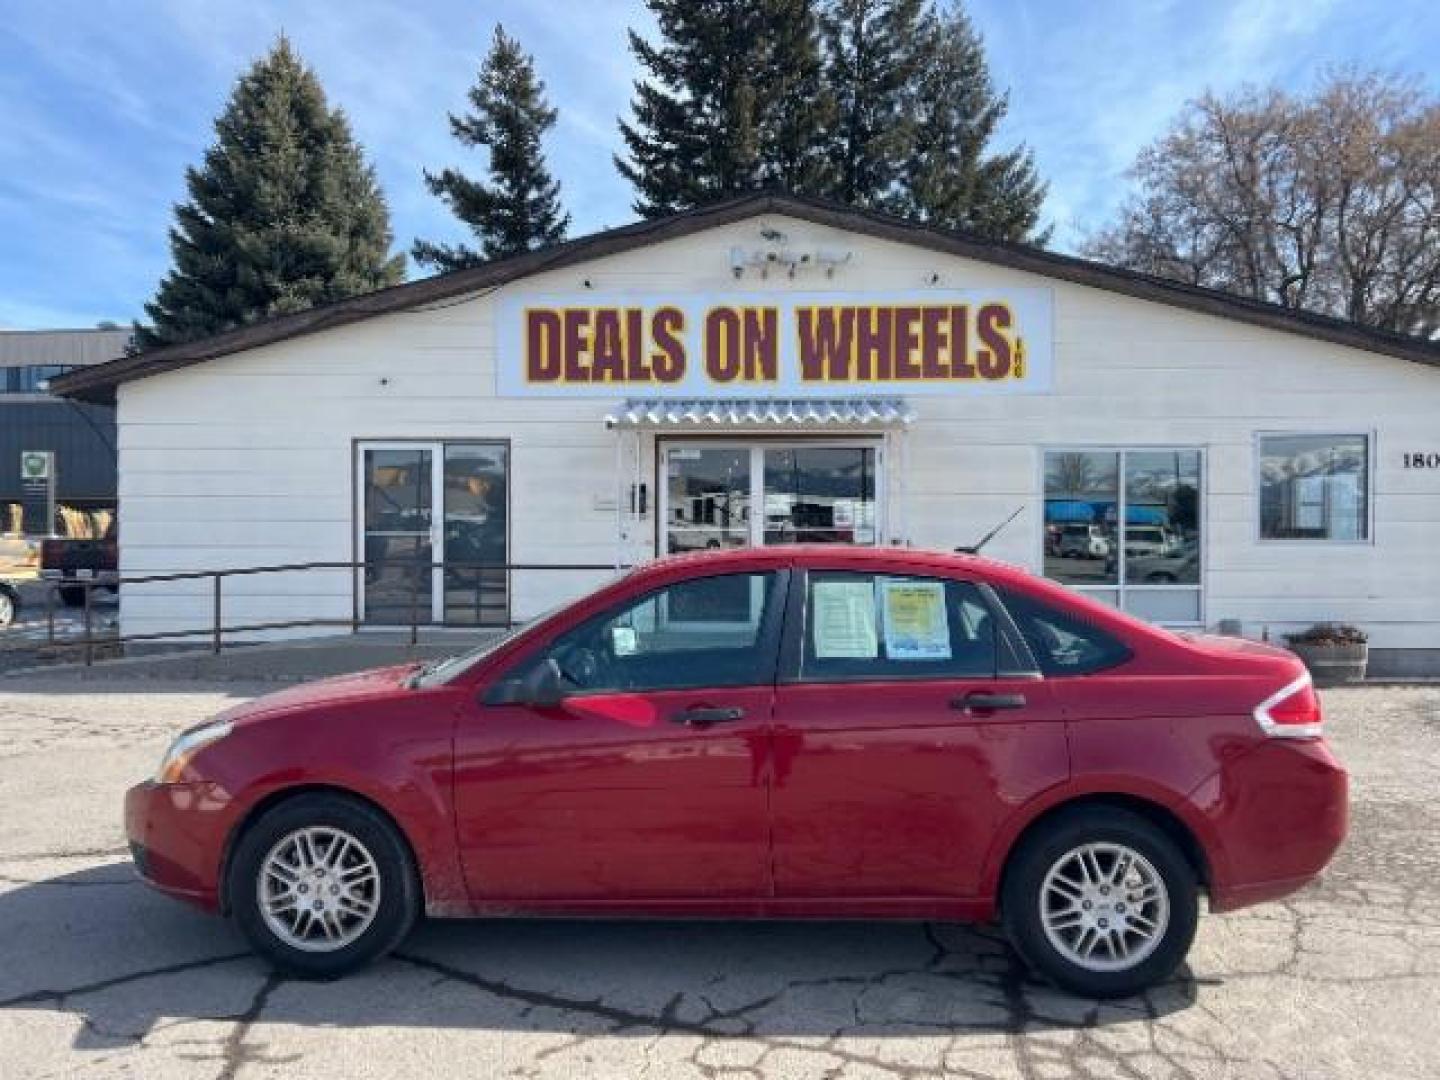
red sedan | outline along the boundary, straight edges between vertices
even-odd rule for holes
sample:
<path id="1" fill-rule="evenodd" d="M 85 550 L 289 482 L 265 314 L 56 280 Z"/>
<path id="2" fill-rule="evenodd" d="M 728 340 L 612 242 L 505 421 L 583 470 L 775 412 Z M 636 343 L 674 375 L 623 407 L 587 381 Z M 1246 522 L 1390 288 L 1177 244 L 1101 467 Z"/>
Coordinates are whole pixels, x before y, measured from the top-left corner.
<path id="1" fill-rule="evenodd" d="M 993 560 L 914 550 L 791 546 L 662 559 L 515 633 L 444 662 L 379 670 L 283 691 L 232 710 L 180 736 L 154 778 L 128 792 L 126 826 L 140 874 L 161 890 L 235 917 L 256 949 L 290 972 L 326 976 L 349 970 L 396 947 L 418 917 L 525 914 L 1001 920 L 1020 955 L 1060 986 L 1098 997 L 1132 993 L 1171 974 L 1190 949 L 1202 890 L 1215 912 L 1284 896 L 1318 875 L 1342 841 L 1347 821 L 1347 776 L 1323 740 L 1320 704 L 1300 663 L 1286 651 L 1241 640 L 1173 635 Z"/>

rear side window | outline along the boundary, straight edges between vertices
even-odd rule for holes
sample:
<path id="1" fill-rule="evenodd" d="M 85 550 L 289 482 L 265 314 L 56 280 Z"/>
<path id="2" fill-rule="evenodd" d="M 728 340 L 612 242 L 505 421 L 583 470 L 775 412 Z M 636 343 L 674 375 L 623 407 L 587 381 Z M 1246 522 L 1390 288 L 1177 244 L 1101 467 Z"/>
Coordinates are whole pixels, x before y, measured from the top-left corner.
<path id="1" fill-rule="evenodd" d="M 1001 632 L 988 606 L 973 583 L 931 578 L 815 570 L 807 575 L 800 677 L 806 681 L 974 678 L 994 678 L 997 668 L 997 635 Z"/>
<path id="2" fill-rule="evenodd" d="M 1130 649 L 1114 636 L 1053 606 L 1012 591 L 998 590 L 999 596 L 1018 628 L 1041 670 L 1047 676 L 1088 674 L 1115 666 L 1130 658 Z"/>

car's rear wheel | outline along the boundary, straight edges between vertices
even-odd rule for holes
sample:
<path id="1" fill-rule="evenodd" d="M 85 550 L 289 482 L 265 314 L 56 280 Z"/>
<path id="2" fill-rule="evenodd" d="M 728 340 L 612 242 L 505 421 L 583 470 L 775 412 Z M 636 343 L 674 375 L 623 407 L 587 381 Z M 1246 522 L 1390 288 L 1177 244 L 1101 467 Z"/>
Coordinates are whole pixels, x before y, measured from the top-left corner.
<path id="1" fill-rule="evenodd" d="M 310 977 L 333 977 L 349 972 L 389 952 L 404 939 L 419 912 L 420 894 L 408 845 L 389 821 L 368 804 L 339 795 L 307 794 L 285 801 L 263 815 L 240 837 L 231 865 L 227 891 L 236 920 L 254 948 L 287 972 Z"/>
<path id="2" fill-rule="evenodd" d="M 1061 814 L 1027 837 L 1008 864 L 1001 901 L 1003 922 L 1012 944 L 1029 965 L 1063 988 L 1089 997 L 1106 998 L 1138 993 L 1170 975 L 1187 956 L 1199 918 L 1196 873 L 1172 839 L 1145 818 L 1118 808 L 1088 807 Z"/>

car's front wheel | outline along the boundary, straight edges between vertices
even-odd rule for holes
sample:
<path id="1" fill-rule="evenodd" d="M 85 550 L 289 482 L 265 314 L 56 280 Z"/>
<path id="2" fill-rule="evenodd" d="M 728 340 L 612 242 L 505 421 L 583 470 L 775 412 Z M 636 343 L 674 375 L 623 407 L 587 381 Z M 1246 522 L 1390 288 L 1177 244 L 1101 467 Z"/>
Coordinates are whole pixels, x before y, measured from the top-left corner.
<path id="1" fill-rule="evenodd" d="M 1026 838 L 1008 865 L 1001 901 L 1003 922 L 1012 944 L 1029 965 L 1063 988 L 1089 997 L 1106 998 L 1136 994 L 1169 976 L 1185 958 L 1193 941 L 1198 915 L 1198 885 L 1195 872 L 1173 840 L 1144 818 L 1119 808 L 1088 807 L 1059 815 Z"/>
<path id="2" fill-rule="evenodd" d="M 285 801 L 263 815 L 240 837 L 231 865 L 227 891 L 236 920 L 253 947 L 285 971 L 307 977 L 335 977 L 375 960 L 399 944 L 412 926 L 420 906 L 420 894 L 408 846 L 390 821 L 368 804 L 339 795 L 307 794 Z"/>

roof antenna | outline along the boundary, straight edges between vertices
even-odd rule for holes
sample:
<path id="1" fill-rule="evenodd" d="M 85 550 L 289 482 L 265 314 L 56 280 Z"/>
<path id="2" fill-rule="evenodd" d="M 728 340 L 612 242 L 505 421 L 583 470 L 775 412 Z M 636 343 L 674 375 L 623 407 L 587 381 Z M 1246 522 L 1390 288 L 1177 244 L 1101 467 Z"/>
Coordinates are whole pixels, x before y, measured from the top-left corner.
<path id="1" fill-rule="evenodd" d="M 1012 514 L 986 534 L 976 544 L 969 546 L 962 546 L 955 548 L 955 552 L 971 555 L 978 555 L 987 544 L 1024 511 L 1025 507 L 1022 503 Z"/>

